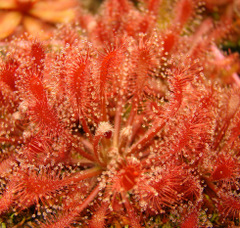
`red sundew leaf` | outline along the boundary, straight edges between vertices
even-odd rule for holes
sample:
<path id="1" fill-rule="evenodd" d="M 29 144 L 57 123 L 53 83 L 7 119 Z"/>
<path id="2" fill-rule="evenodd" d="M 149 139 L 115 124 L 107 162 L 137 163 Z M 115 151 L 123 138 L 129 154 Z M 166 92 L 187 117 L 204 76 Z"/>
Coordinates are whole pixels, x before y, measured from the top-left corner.
<path id="1" fill-rule="evenodd" d="M 151 0 L 153 1 L 149 1 L 148 5 L 148 9 L 145 13 L 144 15 L 139 15 L 136 13 L 135 19 L 134 21 L 135 25 L 132 24 L 128 26 L 130 27 L 131 25 L 135 31 L 135 34 L 131 35 L 134 37 L 139 37 L 139 33 L 140 35 L 141 33 L 149 37 L 155 32 L 153 28 L 155 28 L 159 14 L 159 6 L 161 2 L 161 0 L 160 1 L 156 0 Z M 157 8 L 154 8 L 155 7 Z"/>
<path id="2" fill-rule="evenodd" d="M 56 193 L 56 191 L 61 189 L 65 184 L 64 180 L 61 179 L 59 174 L 55 171 L 44 169 L 37 170 L 20 170 L 13 179 L 16 197 L 16 201 L 19 207 L 23 208 L 28 207 L 34 204 L 38 204 L 40 202 L 44 204 L 44 205 L 48 205 L 51 197 Z"/>
<path id="3" fill-rule="evenodd" d="M 231 167 L 226 166 L 228 165 L 223 164 L 222 165 L 218 165 L 214 171 L 211 175 L 213 181 L 216 181 L 228 178 L 231 178 L 232 176 L 232 170 L 230 169 Z"/>
<path id="4" fill-rule="evenodd" d="M 99 53 L 99 70 L 98 68 L 99 74 L 99 79 L 100 97 L 101 117 L 102 122 L 103 121 L 107 121 L 106 99 L 106 89 L 109 84 L 114 81 L 114 77 L 113 76 L 115 71 L 120 69 L 120 67 L 122 64 L 124 56 L 124 52 L 126 51 L 126 43 L 121 41 L 116 40 L 114 45 L 108 46 L 104 48 L 104 53 Z M 113 88 L 116 89 L 118 88 Z"/>
<path id="5" fill-rule="evenodd" d="M 226 93 L 226 97 L 224 102 L 224 106 L 223 106 L 226 111 L 227 112 L 223 112 L 223 118 L 219 124 L 219 129 L 217 133 L 216 138 L 214 142 L 214 147 L 212 148 L 217 149 L 220 145 L 220 144 L 223 140 L 224 137 L 229 129 L 231 125 L 231 121 L 235 118 L 234 117 L 238 110 L 240 103 L 240 97 L 239 90 L 234 89 L 232 90 L 231 90 Z M 228 145 L 228 143 L 225 144 Z"/>
<path id="6" fill-rule="evenodd" d="M 127 211 L 129 220 L 130 220 L 131 226 L 131 227 L 136 228 L 141 228 L 142 226 L 140 224 L 140 217 L 137 215 L 135 210 L 133 206 L 129 201 L 130 200 L 126 197 L 126 193 L 122 193 L 121 195 L 124 200 L 124 204 Z"/>
<path id="7" fill-rule="evenodd" d="M 95 36 L 93 37 L 95 43 L 98 39 L 99 40 L 101 44 L 114 42 L 116 35 L 122 34 L 125 31 L 127 31 L 125 27 L 128 22 L 127 18 L 134 14 L 135 14 L 136 10 L 134 12 L 134 8 L 131 2 L 127 0 L 110 0 L 106 1 L 105 1 L 103 13 L 101 17 L 99 17 L 94 28 L 94 32 L 92 32 L 97 34 L 97 40 Z"/>
<path id="8" fill-rule="evenodd" d="M 206 61 L 213 56 L 207 44 L 216 42 L 208 37 L 212 27 L 208 26 L 196 35 L 196 30 L 190 25 L 184 29 L 193 11 L 195 0 L 176 0 L 179 11 L 174 21 L 163 13 L 162 20 L 157 21 L 160 0 L 149 0 L 146 11 L 134 0 L 135 8 L 129 0 L 106 0 L 100 13 L 91 17 L 90 21 L 84 22 L 87 29 L 80 32 L 78 28 L 61 39 L 53 37 L 48 46 L 43 47 L 36 41 L 20 39 L 11 43 L 2 41 L 3 51 L 2 60 L 7 61 L 4 55 L 14 56 L 20 64 L 16 71 L 17 84 L 14 92 L 2 79 L 0 83 L 0 139 L 3 159 L 14 157 L 15 161 L 13 168 L 7 159 L 1 162 L 3 175 L 0 179 L 0 210 L 7 212 L 2 219 L 6 226 L 26 226 L 36 221 L 38 227 L 47 228 L 82 227 L 127 226 L 136 227 L 169 223 L 173 226 L 196 227 L 195 209 L 199 215 L 202 210 L 206 216 L 199 221 L 203 225 L 215 210 L 204 203 L 203 208 L 195 206 L 205 195 L 213 206 L 213 198 L 220 200 L 219 211 L 228 217 L 231 205 L 234 217 L 239 215 L 239 197 L 227 192 L 225 198 L 218 194 L 220 187 L 223 191 L 230 188 L 235 194 L 239 193 L 239 167 L 231 173 L 213 160 L 223 151 L 235 160 L 239 159 L 239 102 L 229 100 L 229 106 L 224 104 L 223 94 L 231 89 L 219 78 L 218 83 L 207 77 L 209 70 Z M 88 53 L 87 40 L 91 40 L 94 46 L 92 50 L 100 50 L 104 54 Z M 218 65 L 223 71 L 229 64 L 232 71 L 237 58 Z M 11 219 L 12 210 L 28 220 Z M 221 122 L 227 119 L 225 112 L 231 113 L 226 129 Z M 212 146 L 217 139 L 219 131 L 223 133 L 216 148 Z M 114 45 L 115 40 L 127 40 L 127 44 Z M 214 96 L 206 95 L 209 87 L 214 87 Z M 162 29 L 167 19 L 170 30 Z M 238 218 L 230 220 L 234 226 L 239 223 Z M 11 105 L 16 103 L 12 110 L 7 107 L 8 100 Z M 225 144 L 231 144 L 234 139 L 234 145 L 224 149 Z M 163 95 L 158 95 L 161 90 L 163 84 L 165 89 Z M 199 62 L 195 66 L 191 66 L 196 57 Z M 235 198 L 231 201 L 226 198 L 229 194 Z M 21 103 L 15 101 L 12 90 Z M 13 191 L 7 192 L 13 182 Z M 212 226 L 219 225 L 215 219 Z M 128 163 L 131 158 L 137 163 Z M 173 0 L 165 6 L 171 7 Z M 197 70 L 200 65 L 205 71 Z M 148 116 L 148 106 L 152 116 Z M 34 209 L 39 210 L 36 215 Z M 104 46 L 106 41 L 108 48 Z"/>
<path id="9" fill-rule="evenodd" d="M 139 177 L 142 172 L 141 166 L 137 161 L 131 160 L 133 161 L 129 160 L 127 164 L 123 166 L 123 167 L 119 173 L 119 179 L 121 187 L 122 188 L 126 191 L 128 191 L 130 190 L 136 185 L 138 177 Z"/>
<path id="10" fill-rule="evenodd" d="M 92 32 L 95 28 L 96 23 L 94 15 L 93 15 L 89 13 L 84 10 L 80 9 L 77 10 L 79 10 L 79 14 L 77 15 L 79 24 L 81 28 L 85 29 L 88 33 L 89 35 L 93 33 Z M 72 40 L 69 35 L 69 33 L 68 33 L 63 37 L 67 37 L 69 39 L 67 40 Z M 73 31 L 70 31 L 70 35 L 72 32 Z M 73 30 L 72 28 L 71 30 Z M 75 34 L 74 35 L 75 37 Z M 71 42 L 70 43 L 71 45 Z"/>
<path id="11" fill-rule="evenodd" d="M 213 22 L 211 18 L 207 18 L 202 22 L 200 27 L 199 27 L 195 33 L 191 38 L 191 47 L 189 51 L 188 50 L 188 55 L 193 59 L 201 58 L 203 54 L 203 51 L 201 50 L 209 50 L 211 45 L 211 39 L 204 39 L 205 36 L 212 30 L 213 26 Z"/>
<path id="12" fill-rule="evenodd" d="M 210 178 L 214 181 L 218 181 L 222 180 L 229 181 L 233 180 L 238 176 L 240 172 L 239 165 L 237 159 L 234 159 L 228 155 L 220 154 L 217 159 L 214 169 L 211 174 Z"/>
<path id="13" fill-rule="evenodd" d="M 105 4 L 105 10 L 104 14 L 109 16 L 111 18 L 115 18 L 113 17 L 117 14 L 120 16 L 125 15 L 129 12 L 132 7 L 132 5 L 130 1 L 126 0 L 108 0 Z"/>
<path id="14" fill-rule="evenodd" d="M 57 135 L 67 133 L 64 130 L 64 126 L 61 122 L 58 116 L 57 111 L 50 103 L 50 99 L 48 97 L 48 91 L 42 77 L 42 72 L 38 69 L 30 68 L 29 70 L 23 69 L 20 70 L 21 78 L 18 82 L 18 85 L 23 101 L 27 108 L 27 113 L 32 121 L 36 124 L 37 128 L 36 131 L 40 131 L 43 130 L 45 134 Z"/>
<path id="15" fill-rule="evenodd" d="M 42 222 L 41 226 L 43 228 L 57 228 L 62 227 L 71 228 L 75 228 L 73 227 L 75 226 L 71 225 L 72 221 L 73 220 L 75 215 L 73 213 L 69 212 L 65 212 L 64 215 L 63 215 L 58 219 L 59 220 L 53 223 L 54 218 L 49 219 L 46 221 L 50 220 L 49 221 L 47 224 L 43 224 Z"/>
<path id="16" fill-rule="evenodd" d="M 141 19 L 143 20 L 140 20 L 137 26 L 138 28 L 137 32 L 136 30 L 134 36 L 136 36 L 140 33 L 138 32 L 145 34 L 151 33 L 148 31 L 152 29 L 150 28 L 152 28 L 155 21 L 156 21 L 154 17 L 153 19 L 153 16 L 149 14 L 147 14 Z"/>
<path id="17" fill-rule="evenodd" d="M 110 43 L 112 40 L 113 33 L 112 30 L 109 29 L 104 21 L 100 20 L 97 20 L 95 23 L 97 24 L 94 26 L 92 34 L 91 34 L 93 42 L 99 44 L 100 47 L 102 47 L 102 43 L 103 45 L 105 41 L 106 42 Z"/>
<path id="18" fill-rule="evenodd" d="M 34 64 L 40 71 L 41 72 L 43 71 L 44 67 L 45 53 L 45 49 L 42 43 L 36 41 L 32 43 L 31 48 L 31 55 L 33 59 Z"/>
<path id="19" fill-rule="evenodd" d="M 0 200 L 0 214 L 1 213 L 7 210 L 11 204 L 15 204 L 17 207 L 22 209 L 38 203 L 40 200 L 44 205 L 48 204 L 48 197 L 53 194 L 63 186 L 63 180 L 59 179 L 59 175 L 55 173 L 53 174 L 52 172 L 47 174 L 47 171 L 42 170 L 39 174 L 37 171 L 24 170 L 20 170 L 11 177 L 6 189 L 7 189 Z M 5 206 L 1 206 L 2 204 Z"/>
<path id="20" fill-rule="evenodd" d="M 198 202 L 200 199 L 201 198 L 203 189 L 202 188 L 200 184 L 200 182 L 197 178 L 190 174 L 189 175 L 186 171 L 185 175 L 185 179 L 182 184 L 182 190 L 180 192 L 184 193 L 183 194 L 182 198 L 185 200 L 194 202 Z"/>
<path id="21" fill-rule="evenodd" d="M 15 86 L 16 80 L 16 75 L 19 64 L 15 59 L 11 58 L 7 60 L 3 66 L 1 66 L 0 79 L 2 81 L 13 91 L 17 90 L 16 89 L 16 84 Z"/>
<path id="22" fill-rule="evenodd" d="M 0 202 L 0 214 L 1 214 L 7 211 L 11 206 L 14 202 L 15 198 L 15 191 L 14 184 L 12 183 L 10 183 L 3 194 L 1 195 Z"/>
<path id="23" fill-rule="evenodd" d="M 139 32 L 147 30 L 148 26 L 148 21 L 147 23 L 146 20 L 146 18 L 150 19 L 149 18 L 148 16 L 146 17 L 142 17 L 137 10 L 131 10 L 129 14 L 125 17 L 122 24 L 120 25 L 123 27 L 120 27 L 118 33 L 117 32 L 118 37 L 121 37 L 121 34 L 123 30 L 125 35 L 126 33 L 128 37 L 137 37 L 139 36 Z M 146 23 L 146 25 L 144 25 L 145 21 Z M 143 23 L 143 26 L 142 24 Z"/>
<path id="24" fill-rule="evenodd" d="M 79 38 L 78 31 L 75 29 L 74 29 L 72 25 L 68 24 L 64 24 L 63 26 L 62 24 L 59 33 L 57 35 L 57 39 L 61 40 L 65 46 L 68 45 L 72 46 L 76 44 L 80 40 Z M 83 29 L 87 29 L 87 25 L 89 20 L 85 19 L 86 17 L 85 12 L 82 12 L 82 15 L 80 15 L 79 22 L 81 26 Z M 88 21 L 83 21 L 84 19 Z M 88 15 L 89 17 L 91 16 L 89 15 Z M 81 10 L 80 8 L 79 10 Z"/>
<path id="25" fill-rule="evenodd" d="M 16 110 L 18 102 L 17 102 L 18 100 L 16 96 L 13 92 L 4 82 L 0 81 L 0 88 L 1 86 L 0 95 L 0 115 L 6 115 L 8 113 L 12 113 Z"/>
<path id="26" fill-rule="evenodd" d="M 180 228 L 198 228 L 198 219 L 199 213 L 196 209 L 194 210 L 187 215 L 184 220 L 181 224 Z"/>
<path id="27" fill-rule="evenodd" d="M 96 83 L 96 79 L 92 72 L 92 62 L 90 59 L 93 53 L 92 51 L 86 42 L 82 42 L 83 47 L 81 51 L 72 47 L 66 48 L 66 53 L 60 57 L 63 62 L 64 67 L 59 72 L 59 76 L 63 76 L 62 77 L 59 84 L 59 89 L 62 93 L 67 95 L 68 103 L 69 106 L 72 111 L 71 111 L 70 115 L 77 121 L 82 125 L 83 129 L 92 141 L 92 133 L 88 125 L 87 120 L 91 118 L 92 120 L 96 121 L 96 117 L 98 113 L 94 109 L 98 107 L 99 91 L 99 87 Z"/>
<path id="28" fill-rule="evenodd" d="M 141 174 L 137 171 L 139 170 L 132 169 L 131 167 L 126 167 L 126 170 L 125 168 L 123 175 L 122 173 L 121 184 L 126 191 L 128 191 L 134 187 L 136 183 L 136 181 L 137 177 Z"/>
<path id="29" fill-rule="evenodd" d="M 182 127 L 178 130 L 173 124 L 173 131 L 170 130 L 170 134 L 176 134 L 176 136 L 173 140 L 171 150 L 168 152 L 174 154 L 178 156 L 179 155 L 183 156 L 187 155 L 193 158 L 192 153 L 198 155 L 199 152 L 198 147 L 202 148 L 201 149 L 201 153 L 205 152 L 204 151 L 205 144 L 211 141 L 212 134 L 208 133 L 208 129 L 210 129 L 212 125 L 211 119 L 212 115 L 211 105 L 213 101 L 213 95 L 211 92 L 206 94 L 202 93 L 202 97 L 199 101 L 199 106 L 192 110 L 192 115 L 184 115 L 180 117 L 177 122 Z M 185 148 L 195 148 L 194 153 L 191 149 L 183 152 L 181 151 Z M 177 133 L 176 132 L 177 129 Z"/>
<path id="30" fill-rule="evenodd" d="M 234 117 L 231 121 L 232 121 L 230 126 L 228 130 L 228 132 L 229 136 L 224 148 L 227 147 L 231 147 L 235 140 L 237 140 L 237 139 L 240 135 L 240 120 L 239 122 L 240 116 L 240 108 L 238 108 Z"/>
<path id="31" fill-rule="evenodd" d="M 27 159 L 28 162 L 38 164 L 44 164 L 44 161 L 42 160 L 46 159 L 47 155 L 50 151 L 50 143 L 52 143 L 50 139 L 47 137 L 43 135 L 37 135 L 35 136 L 30 138 L 28 142 L 25 145 L 19 152 L 20 156 L 21 156 Z"/>
<path id="32" fill-rule="evenodd" d="M 147 8 L 149 12 L 155 16 L 158 16 L 159 14 L 159 8 L 162 2 L 162 0 L 148 0 L 147 4 Z"/>
<path id="33" fill-rule="evenodd" d="M 81 200 L 83 199 L 78 197 L 75 199 L 73 199 L 73 202 L 70 202 L 75 206 L 63 210 L 64 214 L 63 212 L 57 219 L 52 219 L 47 223 L 49 224 L 42 224 L 41 227 L 46 228 L 51 228 L 68 227 L 72 227 L 71 225 L 76 219 L 79 215 L 94 199 L 98 194 L 99 192 L 99 186 L 98 186 L 94 188 L 87 197 L 83 200 Z M 81 202 L 79 205 L 79 201 Z"/>
<path id="34" fill-rule="evenodd" d="M 139 41 L 139 44 L 135 46 L 132 55 L 132 60 L 133 67 L 130 73 L 129 82 L 129 90 L 131 90 L 132 95 L 136 97 L 140 98 L 144 91 L 144 89 L 148 84 L 148 80 L 151 74 L 151 72 L 157 65 L 157 60 L 154 55 L 154 47 L 153 40 L 151 39 L 145 40 L 145 38 L 141 37 Z"/>
<path id="35" fill-rule="evenodd" d="M 102 97 L 104 93 L 106 86 L 107 81 L 109 83 L 112 79 L 113 81 L 112 74 L 113 70 L 114 72 L 114 68 L 120 67 L 121 62 L 123 61 L 125 49 L 125 44 L 120 44 L 122 45 L 115 45 L 111 47 L 107 47 L 104 49 L 104 53 L 99 53 L 100 67 L 99 65 L 100 83 L 100 96 Z"/>
<path id="36" fill-rule="evenodd" d="M 177 167 L 169 167 L 169 169 L 163 169 L 154 173 L 148 174 L 144 174 L 140 176 L 136 184 L 137 186 L 135 194 L 140 201 L 141 206 L 144 210 L 155 214 L 162 213 L 167 208 L 174 208 L 174 205 L 181 202 L 181 194 L 180 194 L 182 187 L 183 182 L 184 184 L 184 179 L 186 175 L 181 167 L 175 166 Z"/>
<path id="37" fill-rule="evenodd" d="M 225 192 L 221 191 L 218 193 L 219 199 L 217 205 L 218 210 L 221 215 L 225 218 L 227 217 L 230 218 L 239 218 L 240 208 L 240 199 L 239 195 L 234 195 L 230 192 Z"/>
<path id="38" fill-rule="evenodd" d="M 28 88 L 31 95 L 35 98 L 37 102 L 46 102 L 47 98 L 46 93 L 46 91 L 42 82 L 39 78 L 38 75 L 34 74 L 33 75 L 29 77 L 28 84 Z"/>
<path id="39" fill-rule="evenodd" d="M 26 69 L 25 66 L 24 66 L 19 69 L 18 75 L 19 73 L 19 80 L 17 81 L 17 85 L 20 92 L 22 98 L 27 105 L 34 105 L 35 102 L 47 103 L 47 92 L 45 84 L 43 81 L 42 75 L 42 71 L 36 68 L 31 67 Z"/>
<path id="40" fill-rule="evenodd" d="M 71 55 L 67 57 L 65 81 L 66 81 L 66 88 L 67 92 L 69 95 L 71 103 L 78 117 L 79 117 L 84 114 L 83 113 L 87 107 L 92 102 L 90 98 L 90 94 L 88 94 L 88 92 L 90 84 L 90 80 L 91 74 L 90 76 L 89 55 L 89 50 L 87 50 L 87 52 L 85 56 L 81 55 L 77 53 L 71 53 Z"/>
<path id="41" fill-rule="evenodd" d="M 170 91 L 172 91 L 172 96 L 171 96 L 169 104 L 167 104 L 165 108 L 165 112 L 163 114 L 165 117 L 162 119 L 158 119 L 160 120 L 155 122 L 158 124 L 154 124 L 145 134 L 139 141 L 132 145 L 131 149 L 129 150 L 128 154 L 134 153 L 139 150 L 139 144 L 141 148 L 151 141 L 162 128 L 164 127 L 171 117 L 174 117 L 180 108 L 184 95 L 183 93 L 187 84 L 191 82 L 193 79 L 193 74 L 190 73 L 189 66 L 188 67 L 184 66 L 183 68 L 181 67 L 177 68 L 172 71 L 171 72 L 172 78 L 171 76 L 169 80 L 170 84 Z"/>
<path id="42" fill-rule="evenodd" d="M 141 175 L 142 171 L 141 164 L 135 159 L 130 160 L 126 161 L 126 165 L 124 160 L 123 162 L 122 160 L 122 164 L 119 158 L 118 160 L 119 164 L 119 171 L 116 172 L 109 180 L 109 184 L 107 188 L 107 193 L 113 195 L 112 199 L 113 199 L 112 203 L 113 207 L 116 202 L 116 207 L 119 207 L 118 203 L 119 203 L 116 198 L 117 197 L 119 193 L 131 191 L 136 185 L 139 176 Z"/>
<path id="43" fill-rule="evenodd" d="M 128 13 L 132 7 L 132 3 L 128 0 L 118 0 L 119 4 L 121 7 L 123 12 L 124 12 Z"/>
<path id="44" fill-rule="evenodd" d="M 216 44 L 223 41 L 225 39 L 227 39 L 227 37 L 230 33 L 232 25 L 232 22 L 228 20 L 230 19 L 228 18 L 223 17 L 219 19 L 221 20 L 220 21 L 217 26 L 212 26 L 210 30 L 209 28 L 208 35 L 208 39 L 209 41 L 214 40 Z"/>
<path id="45" fill-rule="evenodd" d="M 190 61 L 190 64 L 187 63 L 189 59 L 187 58 L 185 59 L 184 59 L 182 64 L 175 66 L 170 70 L 169 71 L 169 89 L 172 93 L 172 97 L 171 99 L 172 101 L 170 105 L 170 110 L 174 111 L 173 110 L 174 108 L 178 110 L 181 104 L 185 90 L 186 86 L 193 81 L 194 77 L 198 77 L 201 71 L 202 70 L 196 66 L 199 66 L 195 63 L 191 63 Z M 177 107 L 173 107 L 176 105 Z"/>
<path id="46" fill-rule="evenodd" d="M 57 114 L 56 110 L 50 107 L 48 103 L 42 102 L 36 102 L 34 105 L 29 107 L 29 111 L 28 113 L 30 116 L 31 121 L 32 121 L 36 124 L 37 128 L 36 130 L 39 132 L 43 131 L 43 134 L 56 135 L 65 135 L 66 137 L 66 131 L 64 131 L 64 126 L 60 121 Z"/>
<path id="47" fill-rule="evenodd" d="M 96 212 L 94 214 L 91 219 L 89 224 L 89 228 L 104 228 L 105 226 L 105 222 L 108 206 L 109 208 L 109 203 L 105 202 L 101 204 L 99 208 L 97 208 Z"/>
<path id="48" fill-rule="evenodd" d="M 175 9 L 176 11 L 175 21 L 177 24 L 178 22 L 181 27 L 181 29 L 184 25 L 192 15 L 194 10 L 193 7 L 193 1 L 189 0 L 180 0 L 177 4 Z"/>
<path id="49" fill-rule="evenodd" d="M 0 177 L 2 178 L 9 175 L 14 165 L 15 167 L 16 163 L 16 160 L 14 156 L 10 157 L 9 157 L 1 161 L 0 166 Z"/>
<path id="50" fill-rule="evenodd" d="M 97 175 L 101 172 L 99 168 L 95 168 L 87 170 L 72 176 L 63 178 L 61 175 L 61 171 L 55 170 L 50 169 L 52 168 L 47 168 L 44 166 L 41 168 L 34 170 L 29 169 L 25 170 L 20 170 L 15 175 L 11 181 L 14 185 L 15 197 L 17 203 L 19 207 L 23 208 L 28 207 L 34 204 L 42 203 L 44 205 L 48 205 L 51 203 L 51 199 L 55 198 L 58 196 L 62 196 L 67 188 L 71 186 L 77 185 L 80 181 Z M 75 214 L 73 217 L 77 216 Z"/>
<path id="51" fill-rule="evenodd" d="M 172 32 L 171 32 L 166 35 L 165 36 L 163 40 L 164 44 L 163 45 L 164 53 L 169 53 L 172 49 L 177 40 L 176 34 L 175 34 Z"/>

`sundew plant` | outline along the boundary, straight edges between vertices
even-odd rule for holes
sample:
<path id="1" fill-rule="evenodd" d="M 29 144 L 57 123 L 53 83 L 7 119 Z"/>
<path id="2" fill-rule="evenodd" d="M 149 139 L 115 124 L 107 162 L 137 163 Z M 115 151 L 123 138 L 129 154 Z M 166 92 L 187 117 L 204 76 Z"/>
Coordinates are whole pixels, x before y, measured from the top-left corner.
<path id="1" fill-rule="evenodd" d="M 105 0 L 97 14 L 93 15 L 84 11 L 76 18 L 78 25 L 67 24 L 57 29 L 54 36 L 47 42 L 26 35 L 8 42 L 1 42 L 0 81 L 0 221 L 4 227 L 32 227 L 51 228 L 84 227 L 98 228 L 109 227 L 173 227 L 186 228 L 209 227 L 238 227 L 240 210 L 240 102 L 239 59 L 237 53 L 226 52 L 221 51 L 221 44 L 233 36 L 234 19 L 229 13 L 220 15 L 217 21 L 204 12 L 205 7 L 202 1 L 194 0 L 165 1 L 155 0 L 141 1 L 134 4 L 127 0 Z"/>

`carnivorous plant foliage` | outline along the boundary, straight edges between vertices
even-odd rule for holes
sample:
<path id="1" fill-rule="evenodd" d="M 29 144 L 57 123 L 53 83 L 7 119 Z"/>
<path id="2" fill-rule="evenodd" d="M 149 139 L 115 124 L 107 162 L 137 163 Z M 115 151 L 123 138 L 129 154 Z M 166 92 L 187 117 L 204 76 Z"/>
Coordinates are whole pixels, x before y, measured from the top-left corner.
<path id="1" fill-rule="evenodd" d="M 51 228 L 56 227 L 88 227 L 97 228 L 110 226 L 119 227 L 160 227 L 165 224 L 176 227 L 218 227 L 232 225 L 239 226 L 240 200 L 239 180 L 240 174 L 240 86 L 238 74 L 239 62 L 237 53 L 223 53 L 218 46 L 231 35 L 231 18 L 217 21 L 205 16 L 200 16 L 204 8 L 201 1 L 193 0 L 182 0 L 171 2 L 173 11 L 167 13 L 168 19 L 160 13 L 164 4 L 159 0 L 142 1 L 135 5 L 127 0 L 105 0 L 98 14 L 93 16 L 85 12 L 78 18 L 79 26 L 66 25 L 57 30 L 55 36 L 49 41 L 41 41 L 32 37 L 17 39 L 5 44 L 1 50 L 0 87 L 0 140 L 1 144 L 0 165 L 0 204 L 1 222 L 11 226 Z"/>

